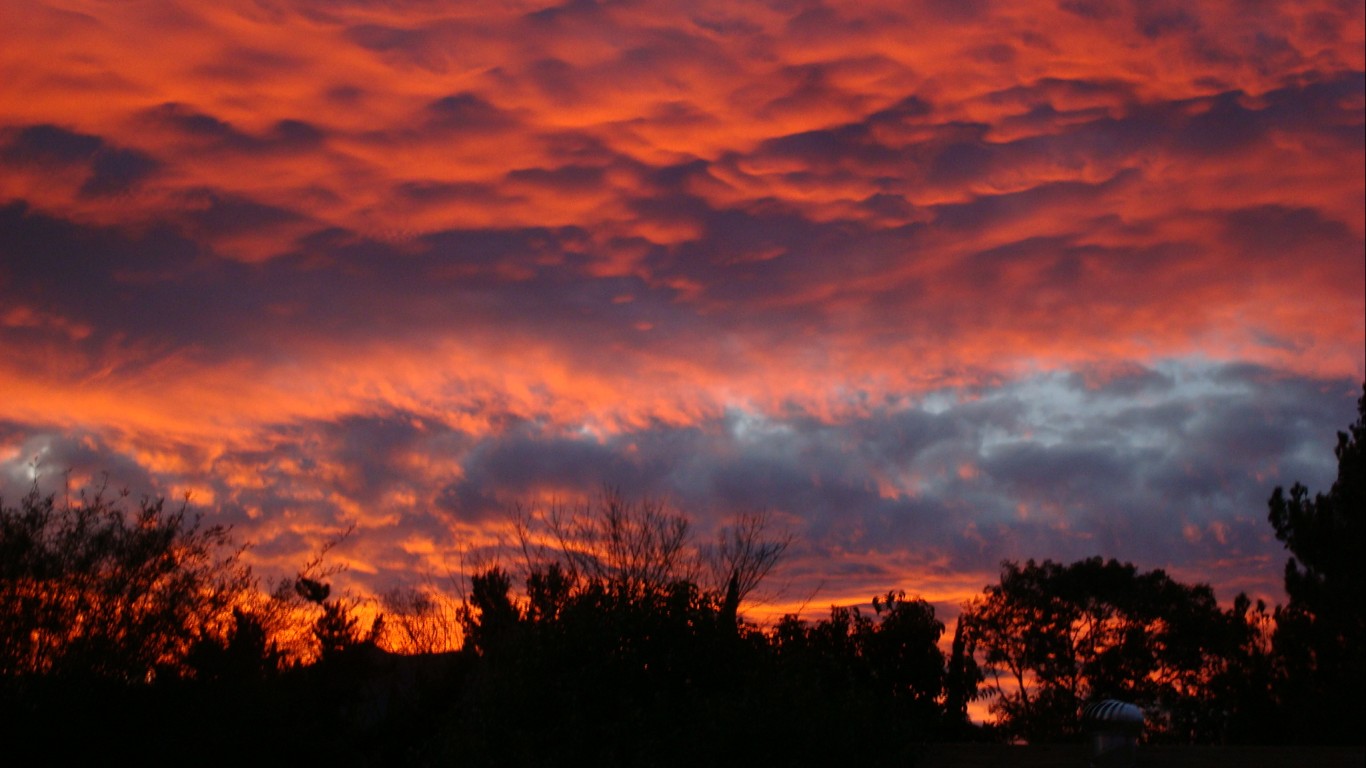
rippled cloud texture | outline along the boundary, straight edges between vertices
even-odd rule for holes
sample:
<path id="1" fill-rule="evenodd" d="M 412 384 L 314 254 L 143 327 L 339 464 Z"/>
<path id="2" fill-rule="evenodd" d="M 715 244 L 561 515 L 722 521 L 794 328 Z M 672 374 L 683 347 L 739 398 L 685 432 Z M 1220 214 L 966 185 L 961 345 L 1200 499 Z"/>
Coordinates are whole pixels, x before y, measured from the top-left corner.
<path id="1" fill-rule="evenodd" d="M 78 486 L 105 472 L 137 493 L 192 494 L 212 519 L 233 523 L 263 569 L 293 568 L 336 529 L 357 527 L 340 551 L 353 588 L 368 592 L 459 567 L 460 553 L 495 543 L 516 500 L 583 497 L 606 485 L 671 500 L 707 530 L 733 512 L 768 509 L 798 537 L 779 603 L 854 601 L 896 587 L 951 605 L 992 579 L 1001 558 L 1114 556 L 1214 584 L 1225 600 L 1242 588 L 1277 599 L 1282 554 L 1265 521 L 1265 500 L 1274 484 L 1331 482 L 1333 433 L 1351 421 L 1365 366 L 1363 6 L 1361 2 L 567 2 L 70 2 L 5 3 L 0 18 L 0 484 L 10 502 L 40 473 L 52 491 L 65 471 Z"/>

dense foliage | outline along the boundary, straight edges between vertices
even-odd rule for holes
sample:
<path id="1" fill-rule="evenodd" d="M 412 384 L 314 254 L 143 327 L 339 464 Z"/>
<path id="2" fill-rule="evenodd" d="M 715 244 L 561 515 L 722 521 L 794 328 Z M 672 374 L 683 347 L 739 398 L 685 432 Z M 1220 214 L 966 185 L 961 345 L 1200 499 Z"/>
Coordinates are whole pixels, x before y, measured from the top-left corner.
<path id="1" fill-rule="evenodd" d="M 1035 742 L 1065 739 L 1081 734 L 1077 713 L 1088 700 L 1114 698 L 1138 704 L 1149 713 L 1150 738 L 1208 741 L 1222 739 L 1225 719 L 1213 695 L 1249 629 L 1239 608 L 1223 613 L 1209 587 L 1182 585 L 1160 570 L 1142 573 L 1129 564 L 1093 558 L 1065 566 L 1054 562 L 1004 563 L 1000 583 L 987 588 L 985 595 L 968 606 L 963 617 L 969 639 L 983 659 L 992 708 L 1003 731 Z"/>

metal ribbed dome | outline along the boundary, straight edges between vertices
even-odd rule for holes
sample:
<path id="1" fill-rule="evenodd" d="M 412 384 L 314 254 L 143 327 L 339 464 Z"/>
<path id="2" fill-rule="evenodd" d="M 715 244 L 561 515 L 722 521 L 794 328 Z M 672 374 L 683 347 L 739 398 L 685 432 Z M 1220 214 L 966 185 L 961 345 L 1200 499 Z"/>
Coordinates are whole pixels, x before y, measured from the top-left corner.
<path id="1" fill-rule="evenodd" d="M 1112 699 L 1108 699 L 1088 704 L 1083 711 L 1083 719 L 1088 722 L 1097 724 L 1104 723 L 1142 725 L 1144 718 L 1142 710 L 1133 704 Z"/>

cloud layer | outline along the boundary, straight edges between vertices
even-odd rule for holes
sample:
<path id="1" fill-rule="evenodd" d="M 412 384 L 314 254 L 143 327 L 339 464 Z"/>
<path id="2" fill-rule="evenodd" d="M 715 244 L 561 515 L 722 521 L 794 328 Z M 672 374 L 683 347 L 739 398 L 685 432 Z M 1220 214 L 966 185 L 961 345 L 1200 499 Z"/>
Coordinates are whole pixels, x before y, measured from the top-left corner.
<path id="1" fill-rule="evenodd" d="M 590 493 L 603 482 L 671 498 L 707 526 L 738 509 L 774 508 L 805 542 L 791 565 L 794 601 L 825 584 L 817 600 L 859 598 L 894 585 L 950 601 L 989 580 L 1001 557 L 1118 555 L 1231 589 L 1275 590 L 1279 555 L 1262 516 L 1272 485 L 1332 480 L 1331 434 L 1348 422 L 1366 363 L 1363 9 L 1360 3 L 822 3 L 508 3 L 468 8 L 413 2 L 61 3 L 0 12 L 0 387 L 0 452 L 7 499 L 26 488 L 32 464 L 170 494 L 190 489 L 210 513 L 235 523 L 264 565 L 286 568 L 339 525 L 361 530 L 346 549 L 358 587 L 373 589 L 447 566 L 455 552 L 496 539 L 501 510 L 517 499 Z"/>

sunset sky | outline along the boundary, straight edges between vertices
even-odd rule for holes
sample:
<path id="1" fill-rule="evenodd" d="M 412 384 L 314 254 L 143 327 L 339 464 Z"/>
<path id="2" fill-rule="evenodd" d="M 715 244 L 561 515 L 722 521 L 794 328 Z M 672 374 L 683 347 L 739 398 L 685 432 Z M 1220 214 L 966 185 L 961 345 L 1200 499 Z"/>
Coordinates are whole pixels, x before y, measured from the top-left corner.
<path id="1" fill-rule="evenodd" d="M 895 588 L 953 607 L 996 577 L 1001 559 L 1115 557 L 1213 585 L 1223 601 L 1243 589 L 1277 602 L 1285 554 L 1266 521 L 1266 499 L 1276 484 L 1326 489 L 1335 474 L 1334 433 L 1352 421 L 1366 368 L 1366 53 L 1362 2 L 1043 1 L 485 2 L 6 0 L 0 3 L 0 496 L 11 506 L 38 480 L 44 493 L 96 483 L 191 500 L 213 522 L 231 523 L 262 575 L 286 574 L 338 530 L 356 530 L 335 552 L 344 586 L 361 595 L 457 570 L 497 546 L 514 503 L 578 499 L 613 485 L 631 498 L 658 497 L 691 516 L 704 539 L 732 513 L 766 510 L 797 539 L 770 596 L 770 610 L 856 602 Z"/>

